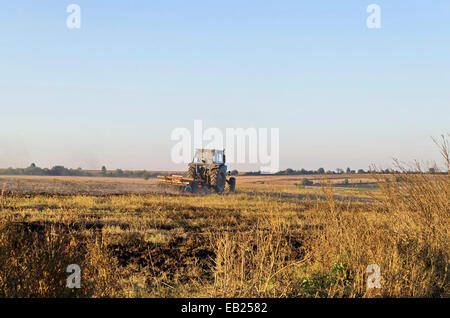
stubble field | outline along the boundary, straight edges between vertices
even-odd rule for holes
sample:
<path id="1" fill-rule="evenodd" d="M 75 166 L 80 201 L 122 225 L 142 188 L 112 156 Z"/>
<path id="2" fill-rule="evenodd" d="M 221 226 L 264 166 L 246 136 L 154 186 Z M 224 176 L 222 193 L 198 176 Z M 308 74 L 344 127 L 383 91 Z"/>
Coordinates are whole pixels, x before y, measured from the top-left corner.
<path id="1" fill-rule="evenodd" d="M 72 177 L 0 177 L 0 280 L 0 297 L 403 297 L 448 297 L 448 275 L 450 179 L 448 175 L 404 174 L 400 178 L 388 175 L 341 175 L 330 178 L 306 176 L 313 184 L 302 185 L 303 176 L 237 176 L 237 193 L 199 195 L 165 192 L 157 188 L 155 180 Z M 81 289 L 66 288 L 67 267 L 77 263 L 81 269 Z M 374 275 L 373 266 L 367 269 L 372 263 L 380 270 L 379 281 Z M 378 283 L 380 288 L 368 288 Z"/>

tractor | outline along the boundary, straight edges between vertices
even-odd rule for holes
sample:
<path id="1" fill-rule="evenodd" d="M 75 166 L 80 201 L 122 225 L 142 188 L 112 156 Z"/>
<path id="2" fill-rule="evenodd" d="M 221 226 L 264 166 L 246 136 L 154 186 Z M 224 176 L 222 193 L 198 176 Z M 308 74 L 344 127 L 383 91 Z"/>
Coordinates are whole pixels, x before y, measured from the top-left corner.
<path id="1" fill-rule="evenodd" d="M 236 180 L 233 176 L 227 179 L 227 169 L 225 157 L 225 150 L 203 149 L 196 149 L 192 162 L 188 165 L 187 178 L 179 175 L 165 176 L 159 176 L 162 183 L 173 185 L 177 185 L 183 188 L 184 191 L 189 192 L 196 192 L 197 189 L 204 188 L 210 189 L 217 193 L 223 193 L 226 187 L 227 187 L 230 192 L 235 192 Z"/>

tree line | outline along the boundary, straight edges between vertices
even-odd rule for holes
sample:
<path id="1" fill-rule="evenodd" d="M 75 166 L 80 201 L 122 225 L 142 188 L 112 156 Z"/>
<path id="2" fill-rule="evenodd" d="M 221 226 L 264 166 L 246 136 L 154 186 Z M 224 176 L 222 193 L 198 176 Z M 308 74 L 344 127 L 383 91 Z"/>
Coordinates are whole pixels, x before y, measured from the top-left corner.
<path id="1" fill-rule="evenodd" d="M 136 171 L 117 169 L 108 171 L 104 165 L 100 172 L 92 171 L 87 171 L 80 168 L 76 169 L 69 168 L 59 165 L 55 166 L 51 168 L 41 168 L 32 163 L 29 167 L 25 168 L 14 168 L 0 169 L 0 175 L 19 175 L 42 176 L 88 176 L 97 177 L 101 176 L 108 177 L 117 177 L 140 178 L 148 179 L 149 178 L 155 177 L 161 173 L 156 172 L 152 172 L 144 170 L 136 170 Z"/>
<path id="2" fill-rule="evenodd" d="M 63 166 L 58 165 L 51 168 L 43 168 L 37 167 L 33 162 L 29 167 L 25 168 L 9 168 L 0 170 L 0 174 L 5 175 L 24 175 L 47 176 L 89 176 L 91 173 L 84 171 L 80 168 L 76 169 L 66 168 Z"/>
<path id="3" fill-rule="evenodd" d="M 340 174 L 366 174 L 370 173 L 370 170 L 359 169 L 357 170 L 352 170 L 351 168 L 347 168 L 346 170 L 339 168 L 335 170 L 326 170 L 323 168 L 319 168 L 316 170 L 308 170 L 304 169 L 296 170 L 290 168 L 282 170 L 273 175 L 322 175 L 329 174 L 327 175 Z M 263 174 L 259 171 L 254 172 L 246 172 L 242 175 L 259 175 Z M 393 170 L 387 169 L 382 173 L 392 173 Z"/>
<path id="4" fill-rule="evenodd" d="M 87 171 L 80 168 L 74 169 L 58 165 L 51 168 L 41 168 L 32 163 L 28 168 L 14 168 L 0 169 L 0 175 L 24 175 L 47 176 L 82 176 L 103 177 L 142 178 L 147 179 L 154 178 L 158 175 L 165 174 L 160 172 L 153 172 L 145 170 L 123 170 L 121 169 L 109 170 L 103 165 L 100 171 Z M 372 172 L 371 170 L 366 170 L 362 169 L 354 170 L 347 168 L 346 170 L 338 168 L 335 170 L 325 170 L 323 167 L 316 170 L 308 170 L 304 169 L 296 170 L 289 168 L 276 173 L 273 175 L 324 175 L 347 174 L 368 174 Z M 251 176 L 262 175 L 261 171 L 257 171 L 243 172 L 239 173 L 238 170 L 231 170 L 230 174 L 234 176 L 238 175 Z M 391 174 L 401 173 L 401 172 L 393 169 L 379 169 L 376 173 Z M 427 173 L 434 174 L 442 173 L 436 168 L 429 168 Z"/>
<path id="5" fill-rule="evenodd" d="M 348 168 L 346 170 L 339 168 L 335 170 L 325 170 L 324 168 L 320 168 L 316 170 L 308 170 L 304 169 L 296 170 L 290 168 L 282 170 L 272 175 L 319 175 L 354 174 L 369 174 L 375 172 L 378 174 L 398 174 L 406 171 L 401 171 L 393 169 L 377 169 L 376 171 L 368 169 L 368 170 L 361 169 L 355 170 Z M 441 171 L 436 167 L 432 167 L 422 173 L 435 174 L 444 174 L 448 172 L 444 171 Z M 242 175 L 249 176 L 262 175 L 261 171 L 254 171 L 252 172 L 244 172 L 240 174 Z M 420 172 L 412 170 L 407 172 L 411 174 L 416 174 Z"/>

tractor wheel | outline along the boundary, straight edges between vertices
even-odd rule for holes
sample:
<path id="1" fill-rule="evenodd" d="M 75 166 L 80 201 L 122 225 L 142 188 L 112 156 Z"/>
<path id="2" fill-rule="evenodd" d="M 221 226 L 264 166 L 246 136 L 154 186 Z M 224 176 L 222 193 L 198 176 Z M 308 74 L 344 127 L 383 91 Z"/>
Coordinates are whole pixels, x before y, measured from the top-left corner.
<path id="1" fill-rule="evenodd" d="M 229 178 L 229 180 L 227 180 L 228 191 L 231 192 L 235 192 L 236 180 L 234 177 L 230 177 L 232 178 Z"/>
<path id="2" fill-rule="evenodd" d="M 196 168 L 193 164 L 191 167 L 190 165 L 188 169 L 187 176 L 188 178 L 192 178 L 195 179 L 196 177 Z"/>
<path id="3" fill-rule="evenodd" d="M 225 187 L 226 179 L 226 174 L 224 169 L 222 168 L 218 168 L 220 169 L 215 169 L 211 171 L 211 177 L 210 179 L 211 185 L 218 194 L 223 193 Z"/>

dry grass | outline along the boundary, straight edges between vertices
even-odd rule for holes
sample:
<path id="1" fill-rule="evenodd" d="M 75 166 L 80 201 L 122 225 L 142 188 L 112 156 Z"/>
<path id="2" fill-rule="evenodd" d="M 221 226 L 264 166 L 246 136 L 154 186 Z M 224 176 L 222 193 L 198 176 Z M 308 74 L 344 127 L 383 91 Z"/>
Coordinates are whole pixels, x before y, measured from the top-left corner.
<path id="1" fill-rule="evenodd" d="M 342 189 L 329 186 L 300 189 L 292 185 L 263 189 L 245 182 L 239 193 L 233 194 L 203 196 L 162 194 L 82 195 L 31 194 L 2 192 L 0 199 L 0 297 L 7 297 L 298 297 L 449 297 L 448 269 L 450 194 L 450 175 L 430 175 L 404 172 L 396 181 L 386 181 L 385 176 L 376 176 L 380 187 L 363 193 L 350 189 Z M 82 271 L 82 289 L 66 289 L 66 266 L 73 263 L 80 264 Z M 370 263 L 379 265 L 381 272 L 381 288 L 367 289 L 367 267 Z"/>
<path id="2" fill-rule="evenodd" d="M 74 233 L 68 227 L 51 225 L 46 227 L 41 225 L 24 222 L 22 218 L 16 216 L 3 218 L 0 223 L 0 297 L 98 297 L 115 296 L 117 287 L 112 279 L 114 262 L 107 261 L 109 256 L 99 242 L 93 237 L 92 233 Z M 83 268 L 84 288 L 80 289 L 70 289 L 66 287 L 66 279 L 68 275 L 65 270 L 69 264 L 78 264 Z"/>

